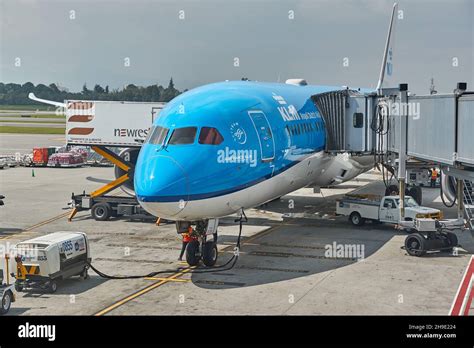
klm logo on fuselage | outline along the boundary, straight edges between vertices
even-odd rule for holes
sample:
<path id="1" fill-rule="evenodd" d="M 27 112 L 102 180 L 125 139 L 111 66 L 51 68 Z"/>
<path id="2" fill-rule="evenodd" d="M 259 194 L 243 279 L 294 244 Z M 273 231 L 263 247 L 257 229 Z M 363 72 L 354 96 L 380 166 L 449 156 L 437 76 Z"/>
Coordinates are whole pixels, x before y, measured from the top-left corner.
<path id="1" fill-rule="evenodd" d="M 272 95 L 273 99 L 277 101 L 282 106 L 278 106 L 277 108 L 280 114 L 284 121 L 289 122 L 287 121 L 305 120 L 317 118 L 317 113 L 312 111 L 306 112 L 301 113 L 297 111 L 294 105 L 288 104 L 282 96 L 276 95 Z"/>

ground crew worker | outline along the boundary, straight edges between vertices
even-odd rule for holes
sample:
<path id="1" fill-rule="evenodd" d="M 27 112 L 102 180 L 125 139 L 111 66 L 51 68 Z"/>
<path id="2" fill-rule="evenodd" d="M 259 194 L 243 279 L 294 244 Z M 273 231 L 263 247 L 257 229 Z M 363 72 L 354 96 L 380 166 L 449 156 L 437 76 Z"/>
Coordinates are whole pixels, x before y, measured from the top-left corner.
<path id="1" fill-rule="evenodd" d="M 432 168 L 431 173 L 431 184 L 430 186 L 434 188 L 436 186 L 436 182 L 438 175 L 436 168 Z"/>
<path id="2" fill-rule="evenodd" d="M 181 261 L 187 247 L 188 243 L 194 239 L 192 235 L 193 231 L 192 227 L 190 226 L 189 225 L 188 232 L 182 233 L 182 247 L 178 260 Z"/>

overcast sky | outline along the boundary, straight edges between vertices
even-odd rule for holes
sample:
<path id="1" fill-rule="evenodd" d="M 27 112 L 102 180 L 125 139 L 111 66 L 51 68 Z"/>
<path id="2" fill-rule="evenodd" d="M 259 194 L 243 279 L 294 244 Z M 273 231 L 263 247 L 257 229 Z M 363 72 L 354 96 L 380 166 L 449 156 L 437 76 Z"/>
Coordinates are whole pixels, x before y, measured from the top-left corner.
<path id="1" fill-rule="evenodd" d="M 157 83 L 166 85 L 172 75 L 178 89 L 192 88 L 207 83 L 245 77 L 260 81 L 283 81 L 289 78 L 305 78 L 311 84 L 375 87 L 377 81 L 392 4 L 392 0 L 197 0 L 193 1 L 167 0 L 104 0 L 98 1 L 0 0 L 0 82 L 58 83 L 74 91 L 80 90 L 85 82 L 90 87 L 97 83 L 115 88 L 131 83 L 145 85 Z M 474 90 L 474 0 L 412 0 L 399 2 L 404 17 L 398 23 L 394 56 L 394 75 L 399 77 L 399 82 L 408 82 L 411 91 L 427 94 L 432 76 L 439 92 L 451 92 L 458 81 L 466 81 Z M 346 56 L 350 66 L 342 65 Z M 240 66 L 234 66 L 235 58 L 239 59 Z"/>

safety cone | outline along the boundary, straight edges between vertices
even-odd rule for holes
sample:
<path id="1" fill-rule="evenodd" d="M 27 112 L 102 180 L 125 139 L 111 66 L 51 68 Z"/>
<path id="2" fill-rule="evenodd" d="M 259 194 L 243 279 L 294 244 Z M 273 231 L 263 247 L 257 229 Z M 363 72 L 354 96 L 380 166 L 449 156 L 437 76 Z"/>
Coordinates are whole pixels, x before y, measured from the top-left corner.
<path id="1" fill-rule="evenodd" d="M 35 173 L 33 168 L 32 171 L 32 177 L 35 177 Z"/>

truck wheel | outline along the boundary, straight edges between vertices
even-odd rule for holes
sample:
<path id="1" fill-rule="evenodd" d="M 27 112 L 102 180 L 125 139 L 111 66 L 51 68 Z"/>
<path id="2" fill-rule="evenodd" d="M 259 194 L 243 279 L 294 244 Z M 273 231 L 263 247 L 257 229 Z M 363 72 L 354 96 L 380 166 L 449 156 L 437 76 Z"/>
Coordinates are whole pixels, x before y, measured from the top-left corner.
<path id="1" fill-rule="evenodd" d="M 199 242 L 195 240 L 194 240 L 190 242 L 189 242 L 186 248 L 186 259 L 187 263 L 191 266 L 194 266 L 198 264 L 200 258 L 198 254 L 199 250 Z"/>
<path id="2" fill-rule="evenodd" d="M 23 285 L 22 285 L 17 282 L 16 281 L 14 286 L 16 291 L 18 292 L 22 292 L 23 288 Z"/>
<path id="3" fill-rule="evenodd" d="M 109 204 L 107 203 L 97 203 L 93 205 L 91 212 L 91 214 L 96 221 L 105 221 L 109 219 L 111 215 L 111 208 Z"/>
<path id="4" fill-rule="evenodd" d="M 57 282 L 54 280 L 50 280 L 48 287 L 49 292 L 51 293 L 55 293 L 57 290 L 57 286 L 58 288 Z"/>
<path id="5" fill-rule="evenodd" d="M 10 310 L 12 299 L 12 295 L 11 291 L 6 291 L 3 295 L 1 304 L 0 313 L 1 314 L 5 314 Z"/>
<path id="6" fill-rule="evenodd" d="M 365 222 L 365 218 L 362 218 L 360 214 L 357 212 L 353 212 L 352 214 L 351 212 L 349 219 L 353 225 L 358 226 L 360 226 L 364 224 Z"/>
<path id="7" fill-rule="evenodd" d="M 405 248 L 409 255 L 418 257 L 423 255 L 426 254 L 425 245 L 425 240 L 424 236 L 419 233 L 413 233 L 408 236 L 405 240 Z"/>
<path id="8" fill-rule="evenodd" d="M 202 256 L 203 262 L 206 266 L 210 267 L 214 266 L 217 260 L 218 254 L 217 245 L 213 241 L 209 241 L 204 244 L 202 252 Z"/>

